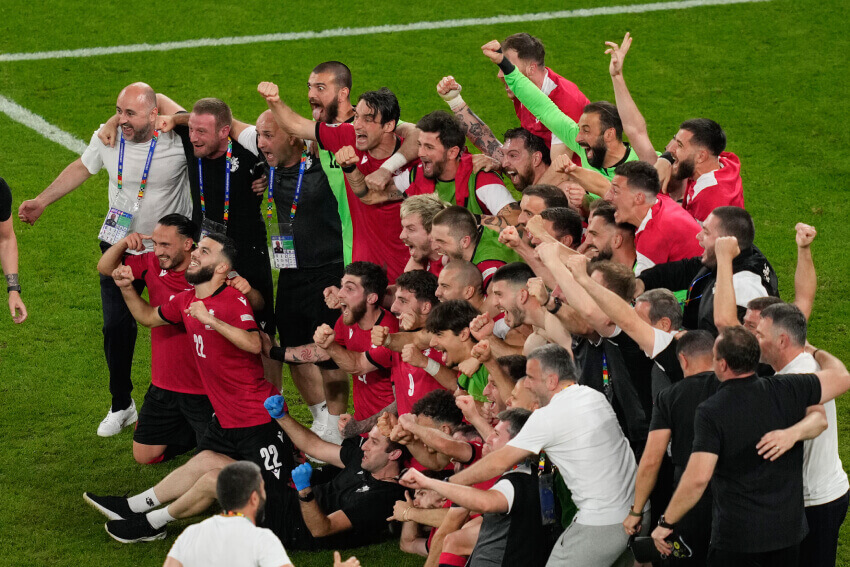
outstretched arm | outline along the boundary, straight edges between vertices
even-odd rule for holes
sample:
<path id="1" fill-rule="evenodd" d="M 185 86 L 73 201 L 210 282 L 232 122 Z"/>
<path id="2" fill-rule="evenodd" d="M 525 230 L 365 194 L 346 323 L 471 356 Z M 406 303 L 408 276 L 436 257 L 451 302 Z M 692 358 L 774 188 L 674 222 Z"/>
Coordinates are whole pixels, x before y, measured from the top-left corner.
<path id="1" fill-rule="evenodd" d="M 315 122 L 306 118 L 302 117 L 281 101 L 278 86 L 270 82 L 261 82 L 258 86 L 258 91 L 265 99 L 269 108 L 271 111 L 278 126 L 293 136 L 305 140 L 316 140 L 315 130 L 316 126 Z"/>
<path id="2" fill-rule="evenodd" d="M 508 445 L 490 453 L 469 467 L 449 478 L 449 482 L 465 485 L 470 485 L 485 481 L 503 473 L 513 466 L 521 462 L 533 454 L 529 451 Z"/>
<path id="3" fill-rule="evenodd" d="M 153 307 L 139 296 L 132 284 L 133 279 L 132 269 L 128 266 L 121 266 L 113 271 L 112 276 L 116 284 L 120 289 L 129 310 L 138 323 L 150 328 L 170 324 L 160 316 L 158 309 Z"/>
<path id="4" fill-rule="evenodd" d="M 797 262 L 795 274 L 795 298 L 794 303 L 803 313 L 807 320 L 810 318 L 817 286 L 817 277 L 811 251 L 811 244 L 817 234 L 816 228 L 799 222 L 796 226 Z"/>
<path id="5" fill-rule="evenodd" d="M 646 122 L 637 107 L 627 87 L 622 73 L 624 59 L 629 50 L 632 41 L 631 34 L 627 32 L 620 46 L 613 42 L 606 42 L 608 49 L 604 52 L 611 55 L 609 70 L 612 79 L 615 95 L 616 107 L 623 124 L 623 128 L 632 147 L 636 152 L 640 160 L 653 164 L 657 161 L 657 155 L 648 136 Z"/>
<path id="6" fill-rule="evenodd" d="M 467 137 L 481 152 L 501 162 L 502 156 L 502 145 L 489 128 L 470 108 L 460 95 L 462 87 L 452 76 L 446 76 L 441 79 L 437 86 L 437 91 L 440 97 L 444 99 L 454 113 L 461 121 L 465 128 Z"/>
<path id="7" fill-rule="evenodd" d="M 288 414 L 284 397 L 279 394 L 266 399 L 264 405 L 271 418 L 275 419 L 294 445 L 300 450 L 316 458 L 339 468 L 345 468 L 340 456 L 341 446 L 326 441 L 302 425 Z"/>
<path id="8" fill-rule="evenodd" d="M 420 472 L 411 468 L 400 480 L 401 485 L 418 490 L 419 488 L 433 490 L 455 503 L 469 510 L 484 513 L 506 513 L 509 508 L 507 499 L 502 493 L 496 490 L 482 490 L 467 486 L 443 482 L 435 479 L 428 478 Z"/>
<path id="9" fill-rule="evenodd" d="M 45 208 L 77 188 L 92 175 L 82 162 L 82 158 L 78 158 L 68 165 L 50 185 L 35 198 L 23 202 L 19 207 L 18 216 L 21 221 L 32 225 L 38 220 Z"/>
<path id="10" fill-rule="evenodd" d="M 805 418 L 788 428 L 771 431 L 765 434 L 757 445 L 758 454 L 769 460 L 774 461 L 800 441 L 814 439 L 829 427 L 823 405 L 808 406 Z"/>
<path id="11" fill-rule="evenodd" d="M 850 374 L 844 364 L 837 358 L 828 352 L 818 349 L 814 351 L 815 359 L 822 369 L 816 373 L 821 383 L 821 387 L 822 393 L 820 401 L 821 404 L 836 398 L 846 392 L 850 387 Z"/>

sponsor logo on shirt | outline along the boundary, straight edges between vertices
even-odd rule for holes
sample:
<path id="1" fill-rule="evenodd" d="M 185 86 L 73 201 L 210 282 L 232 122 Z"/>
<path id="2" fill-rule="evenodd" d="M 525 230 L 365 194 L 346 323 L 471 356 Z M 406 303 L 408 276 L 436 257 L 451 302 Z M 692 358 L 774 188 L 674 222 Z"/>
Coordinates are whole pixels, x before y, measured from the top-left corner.
<path id="1" fill-rule="evenodd" d="M 248 314 L 243 314 L 241 317 L 241 321 L 245 322 L 246 321 L 253 321 L 255 320 L 253 316 Z"/>
<path id="2" fill-rule="evenodd" d="M 364 493 L 369 491 L 370 489 L 371 488 L 367 485 L 364 485 L 356 490 L 357 493 Z"/>
<path id="3" fill-rule="evenodd" d="M 213 309 L 209 309 L 208 311 L 211 316 L 214 316 L 214 311 Z M 210 325 L 205 325 L 205 329 L 207 330 L 211 330 L 212 329 Z"/>

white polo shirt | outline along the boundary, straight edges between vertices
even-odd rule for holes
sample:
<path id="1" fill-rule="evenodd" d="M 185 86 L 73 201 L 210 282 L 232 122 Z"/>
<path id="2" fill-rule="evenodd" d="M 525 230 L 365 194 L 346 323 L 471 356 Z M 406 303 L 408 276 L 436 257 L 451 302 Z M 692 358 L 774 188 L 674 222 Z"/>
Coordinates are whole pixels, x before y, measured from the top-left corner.
<path id="1" fill-rule="evenodd" d="M 618 524 L 626 517 L 634 497 L 636 466 L 635 459 L 610 404 L 604 395 L 587 386 L 572 385 L 557 393 L 546 406 L 534 411 L 519 434 L 507 444 L 534 453 L 545 450 L 550 459 L 559 469 L 578 509 L 576 520 L 580 524 L 596 526 Z"/>
<path id="2" fill-rule="evenodd" d="M 281 542 L 271 530 L 257 527 L 246 517 L 217 515 L 190 526 L 178 537 L 168 555 L 181 562 L 184 567 L 280 567 L 291 563 Z"/>

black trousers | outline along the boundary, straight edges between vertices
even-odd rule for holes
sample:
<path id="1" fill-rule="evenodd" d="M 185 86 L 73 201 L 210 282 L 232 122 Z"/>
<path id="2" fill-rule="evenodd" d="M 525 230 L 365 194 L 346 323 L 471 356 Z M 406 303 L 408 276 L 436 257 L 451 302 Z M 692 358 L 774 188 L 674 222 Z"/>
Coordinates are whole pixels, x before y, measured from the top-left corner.
<path id="1" fill-rule="evenodd" d="M 809 533 L 800 545 L 800 567 L 818 567 L 825 566 L 832 567 L 836 564 L 837 544 L 840 528 L 846 516 L 850 499 L 850 493 L 846 493 L 842 496 L 831 502 L 815 506 L 805 507 L 805 513 L 809 528 Z"/>
<path id="2" fill-rule="evenodd" d="M 773 551 L 758 553 L 743 553 L 721 550 L 713 547 L 709 547 L 707 566 L 712 567 L 797 567 L 800 556 L 799 551 L 799 544 Z"/>
<path id="3" fill-rule="evenodd" d="M 132 402 L 131 394 L 133 387 L 131 379 L 131 368 L 137 333 L 136 322 L 126 305 L 121 291 L 116 285 L 111 277 L 100 275 L 100 283 L 103 319 L 103 347 L 109 374 L 109 387 L 111 395 L 111 411 L 118 411 L 128 408 Z M 144 280 L 135 280 L 133 285 L 140 294 L 145 287 Z M 101 250 L 105 251 L 109 246 L 101 241 Z"/>

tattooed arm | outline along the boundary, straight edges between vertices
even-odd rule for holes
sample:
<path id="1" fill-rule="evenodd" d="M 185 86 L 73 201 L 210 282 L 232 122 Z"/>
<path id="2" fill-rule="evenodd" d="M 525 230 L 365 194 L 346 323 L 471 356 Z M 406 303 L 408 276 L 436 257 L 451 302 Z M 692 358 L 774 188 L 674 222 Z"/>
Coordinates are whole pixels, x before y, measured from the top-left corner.
<path id="1" fill-rule="evenodd" d="M 468 138 L 477 148 L 487 155 L 501 161 L 502 157 L 501 143 L 496 139 L 491 130 L 469 107 L 460 95 L 462 87 L 452 76 L 446 76 L 437 84 L 437 92 L 446 102 L 454 113 L 462 122 Z"/>
<path id="2" fill-rule="evenodd" d="M 322 362 L 331 359 L 326 351 L 314 343 L 293 347 L 281 347 L 275 346 L 270 348 L 269 354 L 269 358 L 292 364 L 298 364 Z"/>
<path id="3" fill-rule="evenodd" d="M 509 226 L 516 226 L 521 209 L 519 203 L 513 201 L 501 209 L 496 216 L 488 215 L 481 215 L 480 225 L 500 232 Z"/>

